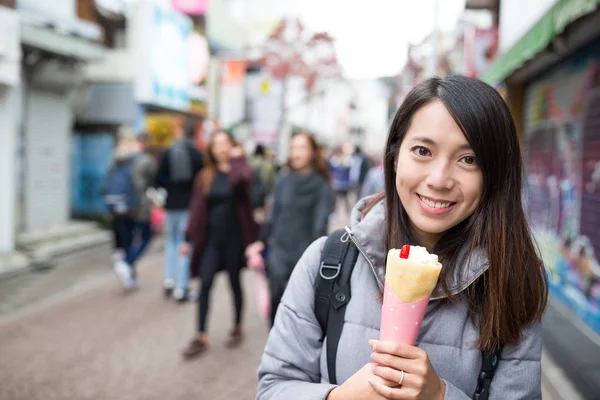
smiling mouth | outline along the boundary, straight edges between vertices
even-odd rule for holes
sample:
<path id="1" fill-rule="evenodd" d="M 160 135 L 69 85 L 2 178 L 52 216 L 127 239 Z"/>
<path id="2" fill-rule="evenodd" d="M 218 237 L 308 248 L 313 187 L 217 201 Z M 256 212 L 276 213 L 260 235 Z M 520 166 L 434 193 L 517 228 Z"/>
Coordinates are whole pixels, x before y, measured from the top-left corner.
<path id="1" fill-rule="evenodd" d="M 428 198 L 418 194 L 417 195 L 422 202 L 428 206 L 432 208 L 439 209 L 446 209 L 456 204 L 456 202 L 452 202 L 445 200 L 441 200 Z"/>

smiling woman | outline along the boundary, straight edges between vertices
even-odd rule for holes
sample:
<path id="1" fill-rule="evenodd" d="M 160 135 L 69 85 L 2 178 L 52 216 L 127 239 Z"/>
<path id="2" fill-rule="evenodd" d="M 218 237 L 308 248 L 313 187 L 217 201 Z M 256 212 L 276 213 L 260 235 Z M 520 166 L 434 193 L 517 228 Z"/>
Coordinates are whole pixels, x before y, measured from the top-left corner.
<path id="1" fill-rule="evenodd" d="M 432 78 L 416 86 L 408 95 L 396 115 L 390 129 L 384 157 L 385 194 L 361 201 L 352 214 L 353 220 L 345 236 L 360 252 L 349 281 L 351 298 L 346 307 L 335 363 L 330 362 L 330 342 L 315 316 L 315 285 L 323 267 L 322 258 L 331 254 L 323 239 L 310 246 L 294 270 L 281 303 L 259 370 L 258 399 L 357 399 L 492 400 L 541 398 L 541 336 L 540 321 L 547 301 L 547 285 L 544 267 L 535 250 L 521 202 L 522 161 L 515 127 L 506 104 L 494 89 L 482 82 L 461 76 L 451 76 L 444 79 Z M 389 249 L 399 249 L 408 244 L 424 246 L 443 264 L 440 275 L 419 330 L 416 346 L 376 340 L 380 335 L 382 278 Z M 336 369 L 328 381 L 330 364 Z M 419 283 L 406 278 L 407 284 Z"/>
<path id="2" fill-rule="evenodd" d="M 474 313 L 483 312 L 480 318 L 481 332 L 478 344 L 481 348 L 492 350 L 497 343 L 514 343 L 521 337 L 524 327 L 541 316 L 546 303 L 547 287 L 545 272 L 535 250 L 521 202 L 522 174 L 523 167 L 517 135 L 508 107 L 497 92 L 482 82 L 459 76 L 443 79 L 431 79 L 416 87 L 408 96 L 394 119 L 387 142 L 385 163 L 387 208 L 391 221 L 387 225 L 386 245 L 390 248 L 399 247 L 406 243 L 420 243 L 439 255 L 444 267 L 440 281 L 447 295 L 451 295 L 448 282 L 461 269 L 457 262 L 460 251 L 482 249 L 487 253 L 489 267 L 482 279 L 475 281 L 466 293 Z M 510 278 L 515 276 L 521 277 L 518 286 Z"/>

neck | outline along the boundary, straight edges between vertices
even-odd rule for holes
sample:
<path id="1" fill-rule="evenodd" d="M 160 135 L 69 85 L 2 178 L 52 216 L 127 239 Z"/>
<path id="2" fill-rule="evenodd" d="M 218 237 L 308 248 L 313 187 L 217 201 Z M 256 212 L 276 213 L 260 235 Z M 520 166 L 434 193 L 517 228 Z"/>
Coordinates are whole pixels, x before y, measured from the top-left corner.
<path id="1" fill-rule="evenodd" d="M 302 176 L 305 176 L 311 173 L 312 172 L 312 168 L 310 165 L 299 169 L 296 169 L 296 173 Z"/>
<path id="2" fill-rule="evenodd" d="M 227 173 L 230 172 L 231 168 L 231 165 L 229 161 L 225 162 L 222 162 L 218 163 L 217 168 L 219 171 Z"/>
<path id="3" fill-rule="evenodd" d="M 415 233 L 420 245 L 425 247 L 429 252 L 439 240 L 442 234 L 436 233 L 423 232 L 418 229 L 413 225 L 413 230 Z"/>

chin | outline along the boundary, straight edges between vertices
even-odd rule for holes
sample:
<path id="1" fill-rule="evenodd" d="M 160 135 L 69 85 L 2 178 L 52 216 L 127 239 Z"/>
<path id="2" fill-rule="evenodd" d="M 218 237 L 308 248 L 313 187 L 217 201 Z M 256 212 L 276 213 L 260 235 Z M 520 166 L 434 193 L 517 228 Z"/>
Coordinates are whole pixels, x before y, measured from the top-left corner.
<path id="1" fill-rule="evenodd" d="M 301 170 L 307 166 L 295 164 L 291 164 L 291 166 L 294 170 L 299 171 L 297 170 Z"/>
<path id="2" fill-rule="evenodd" d="M 414 227 L 423 232 L 426 232 L 432 234 L 441 234 L 453 228 L 456 224 L 450 222 L 446 222 L 437 220 L 432 220 L 428 218 L 423 218 L 421 215 L 416 218 L 412 218 L 409 214 L 410 221 L 411 220 Z"/>

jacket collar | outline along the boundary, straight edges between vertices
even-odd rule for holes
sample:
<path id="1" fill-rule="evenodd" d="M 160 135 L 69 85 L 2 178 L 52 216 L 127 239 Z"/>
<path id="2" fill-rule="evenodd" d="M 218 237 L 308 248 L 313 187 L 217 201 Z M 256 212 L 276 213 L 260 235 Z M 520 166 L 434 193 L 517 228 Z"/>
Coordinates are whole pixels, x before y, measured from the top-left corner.
<path id="1" fill-rule="evenodd" d="M 386 212 L 384 200 L 376 204 L 370 212 L 363 218 L 361 212 L 368 202 L 368 198 L 360 201 L 353 209 L 351 215 L 351 230 L 356 242 L 375 267 L 380 279 L 384 281 L 384 268 L 387 251 L 384 244 Z M 471 253 L 467 244 L 460 252 L 457 263 L 459 267 L 455 269 L 449 283 L 449 289 L 452 294 L 458 294 L 467 288 L 489 268 L 488 259 L 483 249 L 477 249 Z M 432 300 L 446 297 L 439 281 L 432 295 Z"/>

